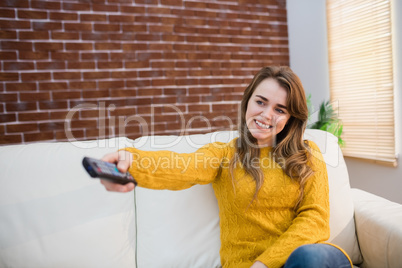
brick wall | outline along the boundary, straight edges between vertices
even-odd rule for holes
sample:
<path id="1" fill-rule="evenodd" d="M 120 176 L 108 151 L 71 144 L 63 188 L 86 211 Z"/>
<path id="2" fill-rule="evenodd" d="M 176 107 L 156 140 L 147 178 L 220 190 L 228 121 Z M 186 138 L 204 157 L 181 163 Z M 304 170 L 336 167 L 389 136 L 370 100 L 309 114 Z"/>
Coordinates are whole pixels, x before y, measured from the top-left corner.
<path id="1" fill-rule="evenodd" d="M 134 138 L 143 135 L 197 133 L 233 128 L 237 123 L 238 105 L 245 87 L 254 75 L 263 65 L 289 65 L 286 7 L 285 0 L 96 0 L 80 1 L 2 0 L 0 4 L 0 59 L 1 63 L 0 86 L 0 144 L 26 143 L 35 141 L 80 140 L 119 136 Z"/>

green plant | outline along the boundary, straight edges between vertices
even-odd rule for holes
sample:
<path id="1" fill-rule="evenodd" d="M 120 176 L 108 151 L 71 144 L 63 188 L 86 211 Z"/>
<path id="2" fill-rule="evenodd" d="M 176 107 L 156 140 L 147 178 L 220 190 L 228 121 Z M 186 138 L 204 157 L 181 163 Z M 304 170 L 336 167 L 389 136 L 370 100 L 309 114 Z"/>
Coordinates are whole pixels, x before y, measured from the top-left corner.
<path id="1" fill-rule="evenodd" d="M 345 144 L 341 137 L 343 130 L 343 125 L 340 119 L 338 118 L 336 113 L 332 106 L 332 104 L 328 101 L 323 101 L 320 106 L 318 113 L 318 120 L 310 125 L 309 124 L 309 128 L 314 129 L 318 129 L 326 131 L 332 134 L 338 138 L 338 144 L 343 147 Z M 309 122 L 312 114 L 311 95 L 310 94 L 307 99 L 307 103 L 309 111 Z"/>

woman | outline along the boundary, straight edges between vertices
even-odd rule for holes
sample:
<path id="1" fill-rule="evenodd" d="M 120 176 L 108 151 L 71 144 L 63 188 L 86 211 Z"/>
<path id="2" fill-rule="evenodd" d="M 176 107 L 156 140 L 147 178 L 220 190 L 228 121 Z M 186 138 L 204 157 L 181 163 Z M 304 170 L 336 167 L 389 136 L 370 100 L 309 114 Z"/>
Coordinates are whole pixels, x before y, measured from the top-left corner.
<path id="1" fill-rule="evenodd" d="M 155 189 L 167 189 L 176 190 L 188 188 L 195 184 L 205 184 L 212 183 L 219 205 L 221 236 L 221 248 L 220 253 L 222 266 L 231 268 L 286 267 L 351 267 L 351 262 L 345 253 L 338 247 L 324 243 L 329 237 L 329 212 L 328 181 L 326 167 L 318 148 L 313 142 L 303 141 L 303 133 L 307 124 L 308 113 L 304 90 L 298 77 L 287 67 L 265 67 L 260 70 L 246 89 L 241 104 L 241 114 L 239 130 L 239 137 L 228 143 L 211 143 L 190 154 L 173 154 L 167 151 L 146 152 L 133 148 L 128 148 L 105 156 L 103 160 L 117 163 L 119 169 L 124 172 L 129 170 L 138 182 L 138 186 Z M 133 190 L 133 184 L 119 185 L 101 180 L 107 190 L 125 192 Z M 172 159 L 171 168 L 164 169 L 148 165 L 157 162 L 160 157 Z M 185 170 L 179 163 L 190 163 Z M 175 161 L 179 156 L 183 162 Z"/>

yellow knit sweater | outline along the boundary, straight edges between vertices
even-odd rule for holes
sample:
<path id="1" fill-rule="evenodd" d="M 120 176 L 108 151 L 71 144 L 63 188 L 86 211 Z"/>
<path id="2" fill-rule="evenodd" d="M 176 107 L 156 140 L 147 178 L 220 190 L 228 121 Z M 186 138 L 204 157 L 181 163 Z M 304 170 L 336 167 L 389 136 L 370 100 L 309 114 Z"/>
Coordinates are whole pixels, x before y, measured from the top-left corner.
<path id="1" fill-rule="evenodd" d="M 220 253 L 222 266 L 226 268 L 249 268 L 256 260 L 260 261 L 270 268 L 281 268 L 293 250 L 302 245 L 310 243 L 325 242 L 329 237 L 329 193 L 326 167 L 318 148 L 313 142 L 308 142 L 313 154 L 308 164 L 315 172 L 307 182 L 304 191 L 304 198 L 296 212 L 293 208 L 299 193 L 299 185 L 286 175 L 278 164 L 274 162 L 271 153 L 271 147 L 261 149 L 260 160 L 260 165 L 264 175 L 264 182 L 256 200 L 252 202 L 255 191 L 255 182 L 250 176 L 246 175 L 241 165 L 237 165 L 232 179 L 229 169 L 229 163 L 235 152 L 235 140 L 228 143 L 211 143 L 199 149 L 194 153 L 180 154 L 169 151 L 146 152 L 133 148 L 124 148 L 132 154 L 134 160 L 129 170 L 138 182 L 138 186 L 153 189 L 160 189 L 179 190 L 188 188 L 196 184 L 205 184 L 212 183 L 219 206 L 221 237 L 221 248 Z"/>

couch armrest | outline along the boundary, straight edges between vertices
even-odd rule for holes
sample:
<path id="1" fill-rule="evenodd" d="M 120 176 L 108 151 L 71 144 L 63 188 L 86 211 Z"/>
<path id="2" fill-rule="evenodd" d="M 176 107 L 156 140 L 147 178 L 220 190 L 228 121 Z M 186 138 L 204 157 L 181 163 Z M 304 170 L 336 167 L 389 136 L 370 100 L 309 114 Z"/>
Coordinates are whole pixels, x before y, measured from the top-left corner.
<path id="1" fill-rule="evenodd" d="M 352 189 L 352 197 L 354 202 L 356 230 L 363 259 L 363 263 L 361 267 L 372 268 L 402 267 L 402 205 L 358 189 Z"/>

